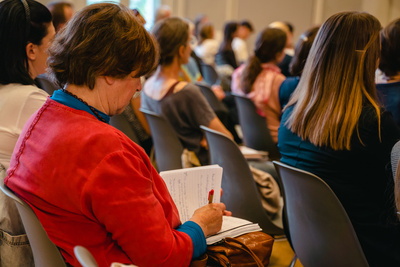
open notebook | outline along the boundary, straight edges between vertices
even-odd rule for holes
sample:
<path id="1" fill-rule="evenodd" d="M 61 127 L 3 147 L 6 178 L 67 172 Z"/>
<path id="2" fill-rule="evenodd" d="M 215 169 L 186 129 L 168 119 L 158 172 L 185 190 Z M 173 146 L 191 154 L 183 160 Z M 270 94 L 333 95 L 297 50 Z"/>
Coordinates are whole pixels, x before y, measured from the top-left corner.
<path id="1" fill-rule="evenodd" d="M 222 175 L 222 168 L 217 165 L 210 165 L 199 167 L 181 169 L 161 172 L 160 175 L 164 180 L 170 193 L 170 194 L 176 205 L 182 222 L 185 222 L 190 219 L 196 209 L 208 204 L 208 194 L 211 189 L 213 189 L 215 193 L 212 201 L 216 203 L 220 202 L 220 198 Z M 229 216 L 224 216 L 222 228 L 220 232 L 215 235 L 206 238 L 208 245 L 212 244 L 221 240 L 226 237 L 235 237 L 246 233 L 263 230 L 258 225 L 243 219 Z"/>

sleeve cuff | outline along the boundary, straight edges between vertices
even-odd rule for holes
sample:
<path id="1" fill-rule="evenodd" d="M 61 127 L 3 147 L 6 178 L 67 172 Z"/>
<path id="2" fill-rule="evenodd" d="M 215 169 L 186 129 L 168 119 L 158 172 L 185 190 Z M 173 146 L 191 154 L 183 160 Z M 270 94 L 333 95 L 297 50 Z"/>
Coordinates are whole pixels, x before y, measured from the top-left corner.
<path id="1" fill-rule="evenodd" d="M 192 259 L 196 259 L 202 255 L 206 252 L 207 246 L 204 234 L 200 226 L 196 223 L 191 221 L 187 221 L 176 229 L 178 231 L 186 233 L 191 238 L 193 245 L 193 252 Z"/>

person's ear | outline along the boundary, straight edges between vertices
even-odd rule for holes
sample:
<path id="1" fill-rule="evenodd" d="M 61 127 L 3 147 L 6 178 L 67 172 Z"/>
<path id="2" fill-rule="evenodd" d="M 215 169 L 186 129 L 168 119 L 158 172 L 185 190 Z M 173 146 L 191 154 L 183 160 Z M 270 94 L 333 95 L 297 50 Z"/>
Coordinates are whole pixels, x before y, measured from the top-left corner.
<path id="1" fill-rule="evenodd" d="M 37 45 L 36 45 L 32 43 L 28 43 L 26 46 L 26 53 L 28 60 L 34 61 L 35 59 L 36 61 L 37 53 L 37 47 L 38 49 Z"/>
<path id="2" fill-rule="evenodd" d="M 105 80 L 105 82 L 109 85 L 113 85 L 115 83 L 116 79 L 116 78 L 109 76 L 103 76 Z"/>
<path id="3" fill-rule="evenodd" d="M 185 45 L 181 45 L 179 48 L 179 57 L 184 57 L 185 53 L 186 47 Z"/>

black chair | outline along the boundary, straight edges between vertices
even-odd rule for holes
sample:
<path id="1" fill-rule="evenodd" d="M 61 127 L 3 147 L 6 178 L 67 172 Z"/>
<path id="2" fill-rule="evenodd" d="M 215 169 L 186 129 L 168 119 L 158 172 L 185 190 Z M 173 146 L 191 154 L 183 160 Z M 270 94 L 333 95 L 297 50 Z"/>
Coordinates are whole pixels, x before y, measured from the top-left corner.
<path id="1" fill-rule="evenodd" d="M 217 164 L 223 168 L 223 173 L 222 184 L 223 194 L 221 200 L 226 206 L 228 210 L 232 211 L 234 216 L 246 219 L 250 221 L 258 223 L 265 233 L 272 235 L 284 235 L 283 227 L 273 223 L 271 219 L 267 214 L 262 206 L 258 190 L 247 162 L 237 145 L 233 141 L 223 134 L 204 126 L 200 126 L 205 132 L 208 143 L 212 164 Z M 282 224 L 280 220 L 279 224 Z"/>
<path id="2" fill-rule="evenodd" d="M 55 90 L 61 89 L 59 88 L 61 87 L 49 79 L 47 74 L 41 74 L 35 78 L 35 82 L 37 86 L 45 91 L 51 96 Z"/>
<path id="3" fill-rule="evenodd" d="M 151 131 L 153 142 L 155 150 L 155 156 L 157 167 L 159 172 L 169 170 L 182 168 L 182 160 L 181 158 L 183 150 L 183 147 L 175 131 L 171 125 L 164 118 L 157 114 L 151 111 L 141 108 L 140 110 L 145 115 Z"/>
<path id="4" fill-rule="evenodd" d="M 295 252 L 304 267 L 335 267 L 339 266 L 344 267 L 367 267 L 369 266 L 349 218 L 342 205 L 334 193 L 324 181 L 311 173 L 274 161 L 275 166 L 279 174 L 282 185 L 285 207 L 284 211 L 287 218 L 290 240 Z"/>
<path id="5" fill-rule="evenodd" d="M 215 69 L 210 65 L 203 63 L 200 64 L 201 70 L 201 71 L 204 81 L 211 86 L 212 85 L 216 84 L 219 79 L 219 77 Z"/>
<path id="6" fill-rule="evenodd" d="M 228 108 L 220 101 L 218 99 L 214 93 L 209 85 L 202 83 L 196 83 L 196 84 L 200 89 L 202 93 L 205 97 L 207 101 L 216 114 L 221 113 L 228 114 L 229 112 Z"/>
<path id="7" fill-rule="evenodd" d="M 245 146 L 258 150 L 263 151 L 268 151 L 270 159 L 275 160 L 280 160 L 280 155 L 279 151 L 270 134 L 266 120 L 266 119 L 258 114 L 255 106 L 251 99 L 241 95 L 233 94 L 234 96 L 238 111 L 239 123 L 240 123 L 243 135 L 243 139 Z"/>
<path id="8" fill-rule="evenodd" d="M 394 179 L 396 176 L 396 172 L 398 167 L 398 163 L 400 159 L 400 141 L 398 141 L 393 147 L 391 151 L 391 162 L 393 177 Z"/>
<path id="9" fill-rule="evenodd" d="M 3 182 L 6 175 L 5 171 L 0 171 L 0 187 L 1 191 L 15 202 L 27 235 L 29 240 L 30 245 L 32 249 L 35 266 L 46 267 L 52 267 L 57 266 L 62 267 L 66 267 L 66 264 L 60 252 L 56 246 L 49 238 L 46 232 L 31 207 L 21 199 L 14 194 Z"/>

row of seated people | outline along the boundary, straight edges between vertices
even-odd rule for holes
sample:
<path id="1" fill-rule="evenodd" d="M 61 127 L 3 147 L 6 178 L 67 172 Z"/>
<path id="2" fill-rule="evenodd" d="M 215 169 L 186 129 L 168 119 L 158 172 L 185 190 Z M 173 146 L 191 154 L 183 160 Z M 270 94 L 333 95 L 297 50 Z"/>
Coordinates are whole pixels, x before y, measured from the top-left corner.
<path id="1" fill-rule="evenodd" d="M 277 65 L 285 55 L 286 34 L 282 30 L 269 27 L 260 33 L 255 44 L 255 54 L 243 65 L 234 71 L 232 90 L 246 95 L 253 100 L 260 113 L 265 115 L 269 127 L 282 155 L 281 161 L 316 174 L 321 177 L 329 184 L 344 206 L 352 222 L 370 266 L 379 266 L 384 262 L 389 266 L 397 266 L 400 260 L 395 251 L 400 245 L 399 227 L 393 200 L 393 179 L 387 170 L 391 149 L 396 141 L 400 139 L 400 132 L 390 113 L 386 111 L 380 103 L 375 84 L 375 74 L 376 64 L 380 57 L 381 36 L 379 20 L 368 14 L 353 12 L 335 14 L 323 24 L 320 29 L 314 28 L 304 33 L 298 43 L 298 52 L 306 53 L 300 62 L 292 62 L 292 72 L 297 77 L 285 79 Z M 158 101 L 167 95 L 168 90 L 171 94 L 182 91 L 167 85 L 158 96 L 154 98 L 155 83 L 162 75 L 162 65 L 158 73 L 145 84 L 142 106 L 164 115 L 170 122 L 182 118 L 182 113 L 171 113 L 185 103 L 181 102 L 169 106 Z M 388 28 L 394 28 L 395 21 L 382 31 L 382 51 L 386 49 L 385 45 Z M 361 32 L 357 36 L 350 38 L 350 32 Z M 382 59 L 380 67 L 384 69 L 385 59 Z M 182 56 L 186 47 L 182 44 Z M 184 132 L 177 126 L 177 132 Z M 194 118 L 189 122 L 197 123 Z M 197 146 L 201 144 L 199 136 Z M 316 43 L 312 46 L 314 38 Z"/>
<path id="2" fill-rule="evenodd" d="M 180 225 L 173 203 L 144 152 L 119 132 L 104 124 L 111 116 L 121 112 L 141 85 L 139 77 L 151 70 L 153 63 L 145 59 L 155 58 L 154 42 L 136 21 L 129 24 L 131 28 L 140 29 L 140 35 L 126 41 L 125 35 L 115 32 L 114 39 L 120 41 L 117 58 L 120 74 L 100 63 L 112 58 L 95 50 L 95 55 L 103 55 L 101 59 L 91 57 L 93 49 L 107 49 L 106 43 L 100 41 L 104 31 L 111 32 L 109 28 L 99 27 L 100 21 L 93 20 L 93 24 L 83 25 L 80 19 L 90 17 L 104 11 L 110 18 L 121 13 L 128 17 L 128 11 L 113 5 L 94 5 L 81 11 L 58 37 L 50 50 L 49 68 L 52 75 L 66 88 L 56 92 L 26 125 L 16 146 L 5 183 L 32 206 L 46 229 L 69 263 L 76 264 L 72 250 L 78 239 L 92 249 L 98 262 L 110 265 L 110 260 L 147 265 L 185 265 L 204 251 L 204 237 L 218 230 L 222 214 L 229 214 L 222 204 L 200 208 L 194 215 L 191 222 Z M 279 128 L 279 146 L 283 155 L 282 161 L 325 177 L 345 207 L 354 225 L 370 265 L 377 266 L 377 259 L 387 261 L 387 266 L 395 266 L 399 262 L 393 252 L 399 242 L 396 223 L 388 223 L 393 208 L 386 193 L 393 194 L 393 189 L 382 171 L 387 152 L 399 137 L 397 127 L 392 125 L 390 115 L 379 111 L 373 78 L 376 62 L 379 57 L 379 36 L 380 24 L 372 15 L 356 13 L 342 13 L 333 16 L 324 23 L 317 38 L 320 42 L 311 51 L 298 87 L 283 113 L 283 118 L 289 121 Z M 180 25 L 182 32 L 177 38 L 174 51 L 163 54 L 162 44 L 158 69 L 145 85 L 142 100 L 143 107 L 163 112 L 168 106 L 173 114 L 165 117 L 190 123 L 195 121 L 188 109 L 200 102 L 204 118 L 194 118 L 231 136 L 209 107 L 197 88 L 180 81 L 175 70 L 188 61 L 190 54 L 188 27 L 182 20 L 174 18 L 161 22 L 152 31 L 161 44 L 162 28 L 169 24 Z M 82 58 L 81 51 L 70 51 L 66 41 L 79 42 L 85 37 L 80 32 L 89 29 L 98 45 L 83 47 L 86 57 Z M 348 105 L 350 96 L 355 96 L 350 100 L 359 111 L 357 118 L 345 115 L 357 113 L 352 110 L 338 113 L 344 117 L 339 120 L 330 116 L 336 104 L 343 108 Z M 340 49 L 335 50 L 338 40 L 349 38 L 340 34 L 351 32 L 356 27 L 361 27 L 357 42 L 342 42 Z M 71 69 L 65 57 L 78 61 L 97 68 L 87 80 L 89 69 Z M 136 59 L 126 64 L 125 60 L 136 45 L 137 38 L 150 49 L 131 56 Z M 196 96 L 183 102 L 162 101 L 182 92 Z M 351 76 L 350 83 L 339 83 L 337 77 L 346 73 L 353 73 L 359 70 L 358 65 L 364 71 Z M 317 77 L 331 78 L 328 91 L 324 82 L 311 86 L 310 79 Z M 202 159 L 201 149 L 205 147 L 202 135 L 197 133 L 195 146 L 200 149 L 198 155 Z M 151 253 L 151 247 L 156 237 L 166 249 Z M 35 12 L 32 6 L 44 10 L 36 1 L 27 0 L 28 9 Z M 137 214 L 152 219 L 144 224 L 137 223 Z M 51 24 L 47 21 L 42 24 L 49 28 L 44 37 L 51 39 Z M 323 69 L 332 65 L 345 66 L 341 60 L 346 60 L 346 68 Z M 66 186 L 71 194 L 66 199 L 57 197 L 65 194 Z M 14 3 L 2 1 L 3 10 Z M 332 101 L 339 91 L 346 96 Z M 142 234 L 147 234 L 148 244 L 143 244 Z M 343 181 L 335 181 L 338 172 L 343 176 Z M 322 112 L 326 113 L 323 121 L 317 120 Z M 355 154 L 358 158 L 356 163 L 350 161 Z M 343 27 L 332 34 L 327 34 L 338 27 Z M 180 104 L 186 112 L 178 113 Z M 32 80 L 37 74 L 28 72 Z M 104 252 L 104 243 L 111 249 Z M 166 259 L 163 253 L 172 250 Z M 36 149 L 40 143 L 46 149 Z M 66 219 L 75 223 L 63 224 Z M 82 238 L 81 230 L 89 237 Z M 341 140 L 333 138 L 340 133 Z M 97 244 L 91 243 L 96 235 Z M 344 50 L 350 55 L 340 55 Z M 375 126 L 377 131 L 367 131 Z M 154 208 L 159 209 L 155 217 Z M 321 108 L 313 113 L 313 108 Z M 326 126 L 325 121 L 333 123 Z M 365 169 L 360 176 L 361 167 Z M 356 63 L 350 64 L 349 58 Z M 353 19 L 361 23 L 352 23 Z M 333 167 L 336 173 L 330 173 Z M 126 210 L 133 210 L 127 215 Z"/>
<path id="3" fill-rule="evenodd" d="M 398 261 L 392 250 L 398 246 L 398 226 L 394 210 L 394 203 L 390 201 L 393 195 L 393 181 L 385 170 L 392 145 L 399 139 L 398 130 L 390 114 L 382 109 L 375 86 L 374 77 L 376 64 L 369 66 L 365 63 L 363 74 L 358 74 L 356 66 L 360 61 L 359 56 L 365 60 L 372 58 L 376 61 L 381 55 L 366 40 L 379 46 L 379 23 L 374 17 L 363 14 L 344 13 L 336 16 L 344 19 L 342 27 L 357 27 L 348 21 L 354 18 L 368 20 L 369 25 L 373 26 L 365 36 L 360 36 L 358 42 L 344 44 L 341 48 L 347 50 L 348 56 L 342 51 L 340 57 L 337 50 L 321 44 L 314 49 L 304 71 L 308 75 L 301 79 L 306 60 L 319 28 L 315 27 L 304 33 L 297 44 L 291 67 L 293 78 L 285 79 L 277 66 L 284 56 L 286 37 L 285 31 L 273 28 L 268 28 L 261 32 L 256 41 L 255 54 L 248 62 L 236 70 L 233 76 L 233 91 L 244 94 L 253 99 L 261 114 L 265 115 L 270 130 L 277 143 L 279 131 L 279 148 L 282 154 L 282 162 L 307 170 L 324 178 L 338 196 L 349 214 L 371 267 L 382 263 L 382 258 L 386 259 L 388 266 L 395 266 Z M 182 119 L 177 111 L 184 102 L 173 104 L 159 104 L 162 98 L 182 90 L 169 87 L 163 89 L 162 97 L 154 97 L 154 82 L 162 76 L 162 65 L 158 73 L 145 84 L 142 106 L 162 114 L 176 126 L 176 120 Z M 390 48 L 385 43 L 398 22 L 395 21 L 382 31 L 382 59 L 379 68 L 384 69 L 391 64 L 384 61 L 394 57 L 384 58 L 383 52 Z M 319 57 L 334 64 L 342 64 L 340 60 L 352 58 L 355 62 L 346 69 L 332 66 L 328 70 Z M 347 38 L 338 32 L 332 36 L 322 31 L 317 39 L 321 42 L 327 39 L 332 44 L 334 38 L 341 40 Z M 345 81 L 336 78 L 344 73 L 355 73 L 349 77 L 363 77 L 365 82 L 349 79 Z M 334 17 L 324 24 L 325 31 L 334 26 Z M 335 61 L 326 54 L 321 55 L 325 50 L 329 51 L 333 50 Z M 348 103 L 358 103 L 353 105 L 357 112 L 348 108 Z M 201 148 L 200 135 L 197 141 L 197 148 Z M 340 116 L 334 115 L 341 108 L 345 110 L 339 112 Z M 309 83 L 317 78 L 320 83 Z M 196 119 L 190 119 L 197 126 Z M 355 93 L 359 98 L 351 98 Z M 355 118 L 347 114 L 357 114 Z M 354 87 L 361 91 L 356 93 Z M 178 134 L 182 129 L 176 128 Z M 368 131 L 372 127 L 377 130 Z M 160 32 L 155 32 L 156 38 Z M 378 189 L 379 193 L 372 191 Z"/>

